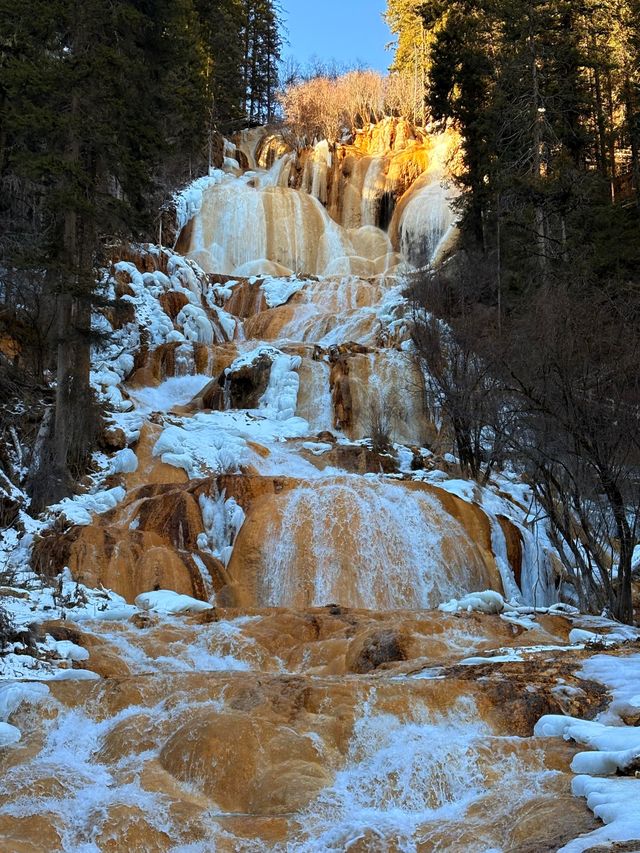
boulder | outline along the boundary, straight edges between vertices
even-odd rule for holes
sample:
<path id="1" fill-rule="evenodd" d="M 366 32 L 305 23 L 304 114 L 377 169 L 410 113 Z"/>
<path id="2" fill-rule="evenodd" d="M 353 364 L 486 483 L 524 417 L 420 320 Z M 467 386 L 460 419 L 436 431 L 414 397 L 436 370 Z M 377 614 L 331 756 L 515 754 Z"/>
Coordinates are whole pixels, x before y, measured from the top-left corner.
<path id="1" fill-rule="evenodd" d="M 171 736 L 160 752 L 160 764 L 177 779 L 200 790 L 224 812 L 266 815 L 298 811 L 331 782 L 331 775 L 313 741 L 304 734 L 297 731 L 285 720 L 269 719 L 266 710 L 256 707 L 219 714 L 211 710 L 198 713 Z"/>
<path id="2" fill-rule="evenodd" d="M 233 370 L 228 369 L 219 377 L 218 382 L 223 389 L 231 409 L 253 409 L 258 408 L 260 400 L 267 388 L 271 371 L 272 361 L 268 354 L 262 354 L 250 364 L 243 365 Z"/>
<path id="3" fill-rule="evenodd" d="M 100 438 L 100 443 L 103 448 L 109 451 L 115 451 L 125 449 L 127 446 L 127 440 L 123 429 L 112 424 L 108 424 L 104 429 Z"/>
<path id="4" fill-rule="evenodd" d="M 357 635 L 351 643 L 347 652 L 346 661 L 347 671 L 359 674 L 365 674 L 387 663 L 407 660 L 407 652 L 408 638 L 399 631 L 392 628 L 370 630 L 361 635 Z"/>

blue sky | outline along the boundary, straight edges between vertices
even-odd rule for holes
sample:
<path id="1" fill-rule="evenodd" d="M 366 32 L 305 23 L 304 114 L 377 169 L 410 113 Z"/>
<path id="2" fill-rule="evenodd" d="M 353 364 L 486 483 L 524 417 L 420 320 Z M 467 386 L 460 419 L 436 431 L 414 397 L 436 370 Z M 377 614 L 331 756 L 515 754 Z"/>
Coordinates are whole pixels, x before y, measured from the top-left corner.
<path id="1" fill-rule="evenodd" d="M 281 0 L 289 44 L 283 45 L 283 58 L 293 57 L 304 65 L 314 55 L 324 60 L 334 59 L 341 63 L 352 63 L 359 60 L 380 71 L 386 71 L 392 59 L 392 53 L 383 49 L 392 38 L 391 33 L 380 17 L 386 6 L 385 0 Z"/>

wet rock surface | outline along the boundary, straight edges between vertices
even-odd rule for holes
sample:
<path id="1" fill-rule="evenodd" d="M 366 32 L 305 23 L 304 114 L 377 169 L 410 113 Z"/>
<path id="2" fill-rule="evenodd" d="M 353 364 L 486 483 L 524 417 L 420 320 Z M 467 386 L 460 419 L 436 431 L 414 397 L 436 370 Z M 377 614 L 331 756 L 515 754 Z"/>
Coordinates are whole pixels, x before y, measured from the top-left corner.
<path id="1" fill-rule="evenodd" d="M 429 850 L 447 840 L 448 849 L 459 851 L 501 846 L 514 851 L 552 850 L 596 824 L 582 802 L 568 795 L 569 764 L 577 748 L 559 740 L 532 737 L 533 725 L 541 713 L 558 712 L 593 718 L 609 701 L 603 686 L 579 677 L 587 650 L 537 652 L 521 662 L 470 666 L 453 662 L 473 650 L 490 655 L 490 648 L 525 648 L 535 643 L 561 644 L 572 623 L 563 617 L 542 618 L 536 630 L 517 631 L 498 616 L 428 612 L 372 612 L 331 606 L 303 611 L 280 609 L 250 612 L 218 608 L 202 615 L 169 620 L 151 616 L 103 627 L 49 623 L 42 630 L 91 651 L 84 664 L 102 676 L 100 681 L 50 682 L 50 696 L 38 718 L 25 709 L 13 717 L 24 733 L 19 747 L 0 753 L 4 796 L 20 802 L 22 767 L 29 766 L 31 802 L 37 807 L 41 797 L 77 796 L 89 815 L 89 775 L 106 779 L 114 793 L 99 817 L 98 850 L 127 849 L 170 851 L 178 840 L 230 851 L 250 842 L 258 849 L 296 848 L 333 829 L 343 849 L 353 849 L 348 825 L 369 802 L 383 809 L 420 803 L 414 830 L 421 838 L 416 849 Z M 0 837 L 18 850 L 36 849 L 41 840 L 69 847 L 83 832 L 68 812 L 49 813 L 43 807 L 30 823 L 11 813 L 1 814 Z M 45 745 L 64 735 L 69 713 L 75 714 L 75 737 L 64 742 L 70 775 Z M 472 797 L 462 822 L 439 810 L 466 790 Z M 380 850 L 379 829 L 362 829 L 355 849 Z M 402 850 L 405 835 L 387 829 L 383 848 Z M 137 792 L 129 805 L 121 799 L 132 782 Z M 570 704 L 558 697 L 558 684 L 570 689 Z M 406 790 L 398 773 L 409 773 Z"/>

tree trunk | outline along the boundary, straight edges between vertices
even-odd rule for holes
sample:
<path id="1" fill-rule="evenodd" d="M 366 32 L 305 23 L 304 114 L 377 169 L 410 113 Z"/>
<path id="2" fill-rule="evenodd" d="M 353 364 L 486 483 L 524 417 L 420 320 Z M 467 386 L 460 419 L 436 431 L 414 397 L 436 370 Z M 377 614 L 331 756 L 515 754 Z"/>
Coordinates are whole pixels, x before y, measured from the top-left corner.
<path id="1" fill-rule="evenodd" d="M 533 191 L 538 194 L 538 186 L 543 174 L 542 146 L 543 138 L 542 129 L 544 121 L 544 109 L 540 97 L 537 61 L 538 61 L 537 49 L 533 33 L 529 39 L 531 62 L 532 108 L 534 112 L 533 125 L 533 162 L 532 171 L 536 184 Z M 534 204 L 534 227 L 539 267 L 543 286 L 547 279 L 547 262 L 546 227 L 544 211 L 540 199 L 535 199 Z"/>
<path id="2" fill-rule="evenodd" d="M 624 86 L 625 119 L 629 136 L 632 158 L 632 168 L 633 182 L 635 193 L 636 204 L 640 210 L 640 132 L 639 123 L 636 114 L 637 110 L 632 85 L 630 80 L 626 78 Z"/>

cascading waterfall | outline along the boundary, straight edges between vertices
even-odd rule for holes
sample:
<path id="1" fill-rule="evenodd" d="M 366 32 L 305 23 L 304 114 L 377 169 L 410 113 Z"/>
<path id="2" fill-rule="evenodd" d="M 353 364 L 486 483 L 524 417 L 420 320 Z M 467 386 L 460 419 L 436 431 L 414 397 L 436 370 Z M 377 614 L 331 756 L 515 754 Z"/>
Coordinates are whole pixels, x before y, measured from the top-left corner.
<path id="1" fill-rule="evenodd" d="M 315 434 L 333 429 L 333 411 L 330 387 L 330 368 L 326 362 L 318 359 L 304 358 L 299 369 L 300 381 L 300 386 L 298 394 L 296 414 L 308 422 L 311 431 Z"/>
<path id="2" fill-rule="evenodd" d="M 298 608 L 336 603 L 381 610 L 399 608 L 426 609 L 467 590 L 488 588 L 495 579 L 462 526 L 443 510 L 438 500 L 431 494 L 407 490 L 397 484 L 354 477 L 320 480 L 317 484 L 302 485 L 279 497 L 272 498 L 263 525 L 261 517 L 256 541 L 254 529 L 241 529 L 229 568 L 242 581 L 247 560 L 251 559 L 264 568 L 256 579 L 254 606 L 285 606 Z"/>
<path id="3" fill-rule="evenodd" d="M 572 745 L 530 737 L 529 715 L 553 702 L 566 714 L 585 694 L 563 663 L 551 694 L 522 687 L 522 656 L 567 645 L 570 623 L 560 614 L 488 613 L 499 595 L 516 596 L 501 495 L 477 499 L 478 488 L 445 473 L 445 460 L 428 470 L 440 429 L 425 412 L 423 378 L 412 354 L 409 314 L 398 263 L 422 263 L 438 256 L 455 225 L 442 179 L 447 147 L 436 137 L 428 169 L 410 160 L 418 147 L 406 123 L 389 121 L 359 136 L 341 159 L 324 142 L 314 146 L 299 176 L 297 155 L 260 129 L 246 131 L 224 149 L 227 158 L 250 166 L 212 175 L 182 238 L 208 278 L 174 255 L 165 272 L 139 274 L 130 263 L 117 269 L 132 276 L 130 297 L 152 342 L 144 370 L 101 371 L 115 401 L 119 377 L 131 375 L 119 422 L 124 436 L 136 434 L 138 461 L 129 447 L 113 475 L 124 474 L 122 493 L 109 512 L 84 519 L 64 548 L 72 570 L 104 580 L 99 554 L 131 602 L 140 591 L 137 608 L 99 587 L 89 608 L 87 587 L 73 584 L 80 600 L 49 626 L 51 646 L 69 654 L 47 688 L 12 704 L 0 693 L 0 714 L 22 731 L 22 741 L 0 752 L 0 837 L 4 849 L 100 853 L 114 851 L 287 853 L 552 849 L 592 827 L 585 807 L 568 797 Z M 534 538 L 516 507 L 509 531 L 519 539 L 524 600 L 547 606 L 554 596 L 541 524 Z M 380 228 L 380 204 L 394 189 L 394 174 L 420 172 L 396 203 L 388 233 Z M 162 590 L 165 578 L 189 590 L 195 576 L 201 601 Z M 173 356 L 173 375 L 152 374 L 153 356 Z M 388 444 L 382 450 L 370 441 L 376 421 Z M 478 612 L 462 597 L 487 590 Z M 55 599 L 45 618 L 59 615 Z M 128 595 L 139 577 L 146 585 Z"/>
<path id="4" fill-rule="evenodd" d="M 546 775 L 541 753 L 532 760 L 523 774 L 514 745 L 496 736 L 489 726 L 479 720 L 479 710 L 472 698 L 460 697 L 445 714 L 419 706 L 409 714 L 380 712 L 374 693 L 362 706 L 350 741 L 347 766 L 337 773 L 332 786 L 322 792 L 304 813 L 302 837 L 288 848 L 295 853 L 314 853 L 319 849 L 348 849 L 360 840 L 369 839 L 375 850 L 393 844 L 393 849 L 412 851 L 423 849 L 472 850 L 489 849 L 490 841 L 481 842 L 476 826 L 467 834 L 463 827 L 470 808 L 484 797 L 491 800 L 495 822 L 509 818 L 505 803 L 513 803 L 508 793 L 511 785 L 518 784 L 523 796 L 532 796 L 539 788 Z M 491 771 L 496 755 L 500 755 L 502 770 L 499 778 L 491 779 Z"/>
<path id="5" fill-rule="evenodd" d="M 385 190 L 385 185 L 384 158 L 380 157 L 373 157 L 369 163 L 363 183 L 362 194 L 361 217 L 361 224 L 373 226 L 377 225 L 379 221 L 379 204 Z"/>
<path id="6" fill-rule="evenodd" d="M 348 175 L 340 178 L 344 186 L 340 201 L 330 199 L 330 187 L 338 178 L 330 178 L 334 164 L 334 156 L 327 142 L 322 140 L 312 149 L 304 162 L 300 190 L 289 187 L 296 156 L 293 152 L 283 152 L 268 170 L 258 173 L 254 171 L 235 177 L 229 174 L 206 190 L 201 210 L 194 220 L 188 253 L 207 271 L 239 275 L 296 273 L 322 275 L 349 274 L 368 276 L 386 272 L 399 262 L 390 238 L 380 227 L 381 200 L 392 188 L 387 185 L 385 157 L 378 155 L 355 158 Z M 426 262 L 443 244 L 456 223 L 450 205 L 451 191 L 442 186 L 444 168 L 449 142 L 445 136 L 433 146 L 431 166 L 405 194 L 404 211 L 394 228 L 399 234 L 396 246 L 411 263 Z M 239 141 L 249 162 L 254 164 L 259 143 L 253 134 Z"/>
<path id="7" fill-rule="evenodd" d="M 428 182 L 414 193 L 406 206 L 401 224 L 401 246 L 403 254 L 415 266 L 425 266 L 433 257 L 438 257 L 454 226 L 455 220 L 451 208 L 451 193 L 438 182 Z"/>

